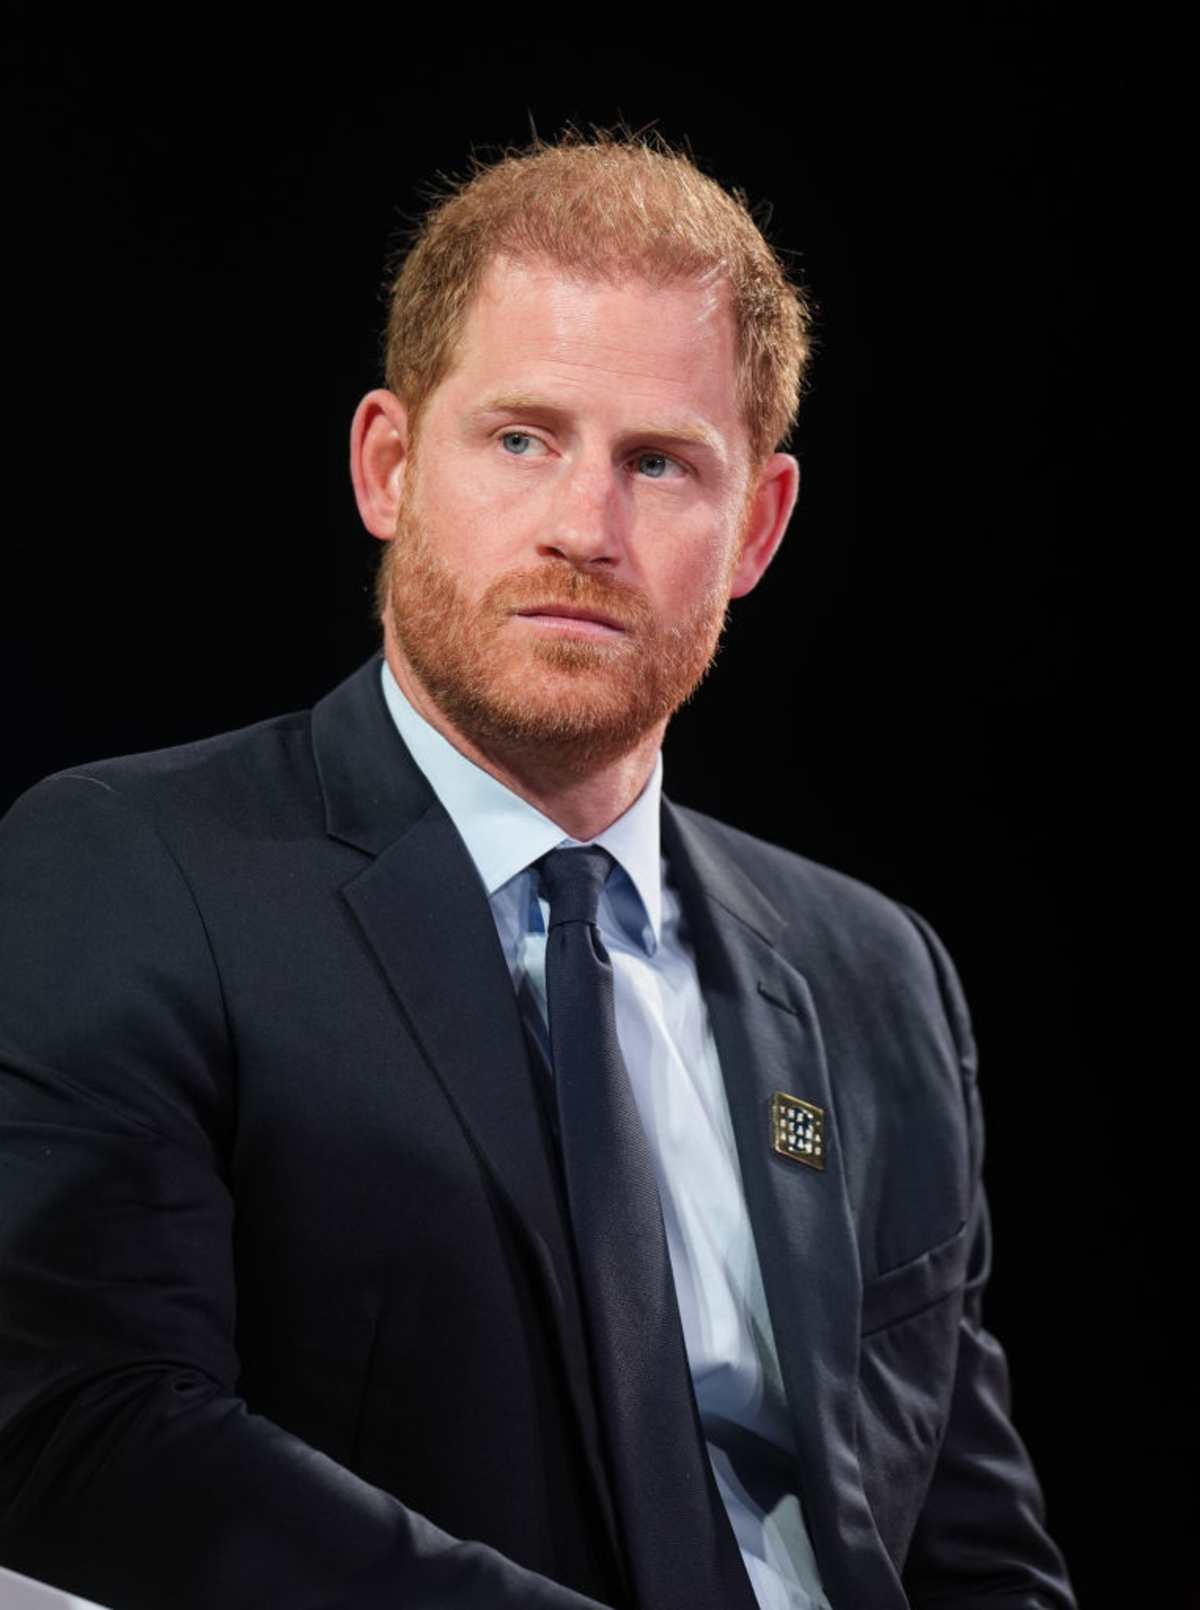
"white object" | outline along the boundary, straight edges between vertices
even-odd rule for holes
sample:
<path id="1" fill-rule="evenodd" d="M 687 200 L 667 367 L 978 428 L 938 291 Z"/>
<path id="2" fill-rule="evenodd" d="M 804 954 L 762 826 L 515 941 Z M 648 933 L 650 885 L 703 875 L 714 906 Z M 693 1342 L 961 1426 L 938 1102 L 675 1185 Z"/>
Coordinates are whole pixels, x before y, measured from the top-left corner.
<path id="1" fill-rule="evenodd" d="M 0 1610 L 104 1610 L 104 1607 L 0 1567 Z"/>

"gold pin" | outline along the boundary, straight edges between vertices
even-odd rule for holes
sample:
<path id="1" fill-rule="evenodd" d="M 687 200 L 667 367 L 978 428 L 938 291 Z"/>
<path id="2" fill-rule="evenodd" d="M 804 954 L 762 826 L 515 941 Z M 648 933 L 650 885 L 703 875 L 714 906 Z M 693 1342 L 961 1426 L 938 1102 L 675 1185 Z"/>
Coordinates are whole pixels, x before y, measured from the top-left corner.
<path id="1" fill-rule="evenodd" d="M 772 1148 L 781 1155 L 819 1170 L 825 1167 L 824 1111 L 819 1107 L 778 1090 L 772 1095 L 771 1111 Z"/>

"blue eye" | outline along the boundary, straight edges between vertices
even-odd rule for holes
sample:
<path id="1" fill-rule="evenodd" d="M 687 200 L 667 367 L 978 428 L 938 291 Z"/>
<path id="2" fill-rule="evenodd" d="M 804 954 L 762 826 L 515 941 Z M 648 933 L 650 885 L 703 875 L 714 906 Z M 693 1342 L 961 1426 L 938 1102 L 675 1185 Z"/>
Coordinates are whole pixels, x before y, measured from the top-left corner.
<path id="1" fill-rule="evenodd" d="M 514 456 L 521 456 L 527 453 L 533 439 L 527 432 L 511 431 L 503 434 L 501 440 L 506 452 Z"/>
<path id="2" fill-rule="evenodd" d="M 672 461 L 665 455 L 658 453 L 643 453 L 638 455 L 636 462 L 641 473 L 650 478 L 664 478 Z"/>

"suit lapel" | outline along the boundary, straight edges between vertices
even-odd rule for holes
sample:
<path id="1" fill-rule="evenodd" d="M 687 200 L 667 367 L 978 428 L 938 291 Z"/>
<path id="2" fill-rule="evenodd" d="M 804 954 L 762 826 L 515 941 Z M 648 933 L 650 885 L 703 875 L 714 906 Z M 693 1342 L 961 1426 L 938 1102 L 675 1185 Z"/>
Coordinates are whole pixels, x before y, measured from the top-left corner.
<path id="1" fill-rule="evenodd" d="M 861 1298 L 859 1263 L 828 1068 L 809 985 L 775 947 L 786 921 L 760 890 L 723 855 L 710 829 L 664 802 L 663 843 L 687 921 L 725 1082 L 751 1222 L 795 1438 L 801 1498 L 826 1592 L 834 1606 L 868 1604 L 881 1610 L 900 1610 L 907 1602 L 867 1506 L 856 1454 L 856 1395 Z M 821 1108 L 826 1116 L 825 1168 L 820 1171 L 775 1153 L 771 1144 L 771 1097 L 781 1091 Z"/>
<path id="2" fill-rule="evenodd" d="M 532 1251 L 534 1267 L 555 1325 L 587 1463 L 618 1559 L 615 1526 L 601 1455 L 571 1253 L 556 1172 L 519 1009 L 486 894 L 462 839 L 402 743 L 383 701 L 377 659 L 328 696 L 313 712 L 314 747 L 330 835 L 365 851 L 372 859 L 341 891 L 385 974 L 409 1028 Z"/>
<path id="3" fill-rule="evenodd" d="M 532 1083 L 529 1058 L 512 985 L 487 901 L 474 867 L 449 817 L 436 802 L 342 891 L 381 964 L 415 1039 L 486 1163 L 523 1225 L 539 1237 L 549 1252 L 556 1279 L 560 1236 L 545 1136 Z"/>

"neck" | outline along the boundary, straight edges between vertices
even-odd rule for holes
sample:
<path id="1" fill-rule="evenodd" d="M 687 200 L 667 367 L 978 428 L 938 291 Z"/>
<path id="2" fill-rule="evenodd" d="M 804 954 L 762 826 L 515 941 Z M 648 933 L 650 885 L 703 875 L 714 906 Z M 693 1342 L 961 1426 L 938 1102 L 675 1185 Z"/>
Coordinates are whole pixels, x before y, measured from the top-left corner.
<path id="1" fill-rule="evenodd" d="M 467 758 L 557 824 L 567 836 L 584 842 L 594 838 L 627 810 L 640 795 L 652 773 L 666 727 L 665 720 L 620 754 L 591 751 L 580 743 L 504 745 L 491 741 L 478 742 L 451 722 L 414 675 L 401 654 L 389 642 L 385 655 L 397 684 L 417 713 Z"/>

